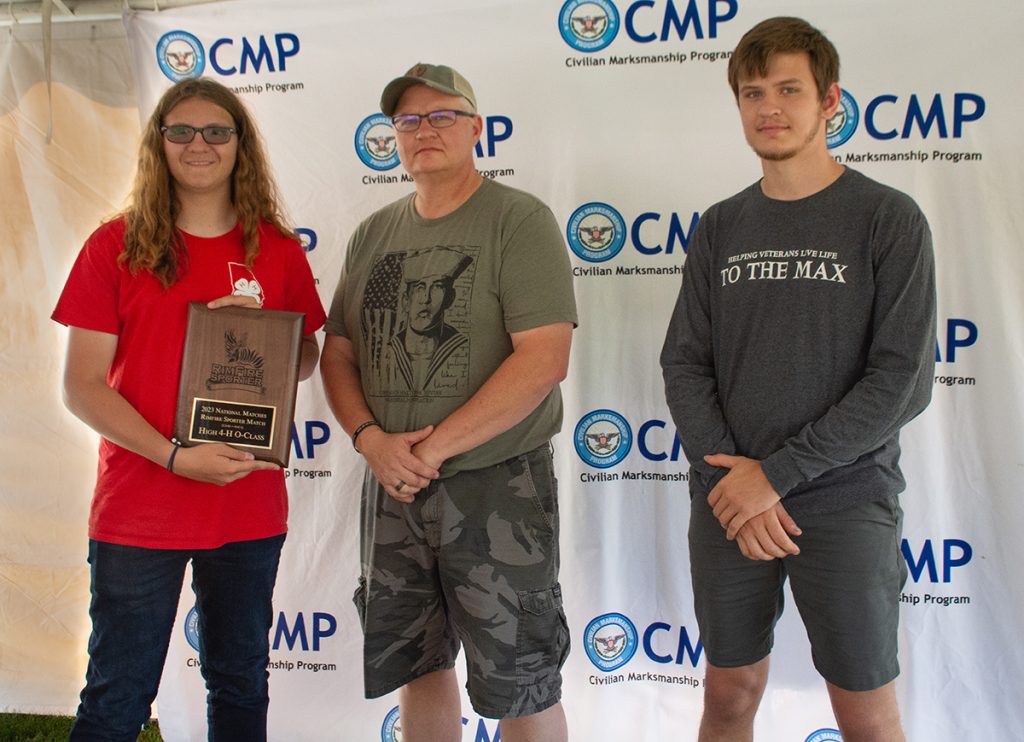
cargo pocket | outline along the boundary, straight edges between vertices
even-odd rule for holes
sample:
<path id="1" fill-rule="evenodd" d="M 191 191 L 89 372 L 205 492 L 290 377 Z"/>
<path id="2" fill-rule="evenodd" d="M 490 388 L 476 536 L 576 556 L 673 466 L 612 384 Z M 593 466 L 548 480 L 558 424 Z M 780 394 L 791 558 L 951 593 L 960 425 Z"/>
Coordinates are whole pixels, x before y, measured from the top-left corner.
<path id="1" fill-rule="evenodd" d="M 551 588 L 535 591 L 518 592 L 520 611 L 517 638 L 516 665 L 517 683 L 521 685 L 547 685 L 558 681 L 558 673 L 568 654 L 570 642 L 569 630 L 562 606 L 561 586 L 557 583 Z"/>
<path id="2" fill-rule="evenodd" d="M 358 579 L 358 585 L 352 596 L 352 601 L 358 614 L 360 625 L 364 633 L 366 628 L 366 618 L 365 614 L 366 608 L 366 580 L 361 575 Z"/>
<path id="3" fill-rule="evenodd" d="M 558 525 L 557 481 L 554 472 L 551 448 L 548 443 L 541 447 L 518 457 L 526 473 L 531 498 L 545 529 L 557 535 Z"/>

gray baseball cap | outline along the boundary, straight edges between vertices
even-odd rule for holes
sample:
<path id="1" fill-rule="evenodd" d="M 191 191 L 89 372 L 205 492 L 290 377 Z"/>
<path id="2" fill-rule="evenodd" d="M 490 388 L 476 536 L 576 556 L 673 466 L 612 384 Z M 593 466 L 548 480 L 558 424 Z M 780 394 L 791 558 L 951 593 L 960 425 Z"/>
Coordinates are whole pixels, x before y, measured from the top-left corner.
<path id="1" fill-rule="evenodd" d="M 384 89 L 380 102 L 382 112 L 388 116 L 392 116 L 402 94 L 411 86 L 422 84 L 448 95 L 459 96 L 468 100 L 474 112 L 476 111 L 476 99 L 471 85 L 460 73 L 448 66 L 417 63 L 402 76 L 394 79 Z"/>

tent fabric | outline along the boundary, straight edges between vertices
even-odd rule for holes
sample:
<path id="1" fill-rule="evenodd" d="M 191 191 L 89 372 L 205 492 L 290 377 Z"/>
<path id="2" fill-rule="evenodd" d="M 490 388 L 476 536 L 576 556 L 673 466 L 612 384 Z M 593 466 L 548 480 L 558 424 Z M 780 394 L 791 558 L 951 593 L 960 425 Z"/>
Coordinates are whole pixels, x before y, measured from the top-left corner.
<path id="1" fill-rule="evenodd" d="M 384 84 L 418 61 L 452 64 L 473 83 L 486 124 L 476 165 L 487 176 L 534 193 L 551 206 L 571 250 L 580 316 L 565 395 L 565 424 L 555 443 L 561 503 L 564 600 L 574 647 L 563 671 L 571 740 L 695 739 L 705 665 L 688 577 L 686 469 L 664 399 L 657 360 L 694 222 L 705 208 L 757 180 L 759 165 L 744 143 L 724 68 L 745 29 L 770 15 L 802 15 L 827 33 L 841 52 L 845 118 L 831 123 L 832 154 L 842 163 L 909 193 L 922 206 L 934 233 L 939 297 L 936 376 L 931 407 L 903 431 L 906 522 L 902 550 L 911 574 L 901 596 L 901 676 L 896 684 L 909 740 L 1015 739 L 1019 735 L 1024 653 L 1016 637 L 1024 610 L 1024 589 L 1015 568 L 1024 558 L 1020 538 L 1024 346 L 1020 202 L 1024 202 L 1017 127 L 1023 112 L 1015 76 L 1024 56 L 1013 35 L 1024 19 L 1018 0 L 1001 0 L 970 9 L 949 0 L 925 3 L 640 0 L 369 2 L 246 0 L 127 15 L 121 23 L 53 24 L 52 137 L 45 145 L 48 110 L 40 26 L 13 26 L 0 34 L 0 444 L 0 711 L 72 712 L 84 673 L 89 625 L 86 520 L 95 467 L 96 436 L 62 408 L 59 368 L 66 332 L 47 318 L 80 245 L 100 221 L 122 208 L 133 173 L 140 124 L 175 73 L 159 55 L 171 42 L 193 44 L 203 73 L 239 91 L 260 123 L 293 225 L 300 230 L 323 302 L 330 302 L 349 235 L 362 218 L 413 187 L 387 149 L 387 128 L 376 107 Z M 271 661 L 271 740 L 401 739 L 396 697 L 362 699 L 359 627 L 350 600 L 357 572 L 360 460 L 327 408 L 316 377 L 300 387 L 289 476 L 292 516 L 275 598 Z M 840 738 L 796 612 L 789 609 L 778 627 L 770 684 L 757 719 L 758 740 L 824 742 Z M 186 584 L 157 704 L 164 737 L 173 741 L 205 739 L 205 715 L 191 596 Z M 475 715 L 464 698 L 465 740 L 493 742 L 497 723 Z M 607 245 L 584 244 L 579 230 L 595 223 L 612 227 Z M 622 634 L 621 651 L 600 653 L 598 637 Z M 617 445 L 588 448 L 587 433 L 611 434 Z"/>

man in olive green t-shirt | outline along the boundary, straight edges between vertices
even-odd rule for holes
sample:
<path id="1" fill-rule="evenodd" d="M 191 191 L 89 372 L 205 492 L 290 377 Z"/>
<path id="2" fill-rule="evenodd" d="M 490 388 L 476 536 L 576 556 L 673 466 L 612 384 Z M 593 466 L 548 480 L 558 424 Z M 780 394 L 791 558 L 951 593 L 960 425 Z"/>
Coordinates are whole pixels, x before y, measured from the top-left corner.
<path id="1" fill-rule="evenodd" d="M 461 644 L 466 646 L 469 698 L 479 715 L 499 719 L 502 740 L 565 741 L 568 733 L 561 705 L 561 668 L 570 646 L 558 580 L 558 512 L 549 440 L 561 427 L 562 406 L 558 383 L 565 377 L 576 313 L 568 255 L 552 212 L 534 196 L 481 177 L 472 156 L 483 126 L 470 83 L 450 67 L 418 64 L 385 87 L 380 108 L 394 123 L 400 160 L 415 182 L 415 192 L 370 215 L 353 233 L 330 313 L 321 369 L 329 405 L 368 465 L 362 497 L 362 572 L 354 599 L 364 628 L 364 690 L 370 699 L 398 689 L 403 732 L 412 739 L 461 740 L 460 691 L 453 666 Z"/>

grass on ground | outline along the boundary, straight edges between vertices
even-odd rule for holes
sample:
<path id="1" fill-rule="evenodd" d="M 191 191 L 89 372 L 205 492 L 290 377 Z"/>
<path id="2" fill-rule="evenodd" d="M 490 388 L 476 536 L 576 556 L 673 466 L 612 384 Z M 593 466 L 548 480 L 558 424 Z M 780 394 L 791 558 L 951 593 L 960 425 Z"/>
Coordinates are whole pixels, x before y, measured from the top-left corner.
<path id="1" fill-rule="evenodd" d="M 0 742 L 66 742 L 73 722 L 73 717 L 23 714 L 0 714 Z M 144 727 L 137 742 L 163 742 L 156 721 L 150 721 Z"/>

